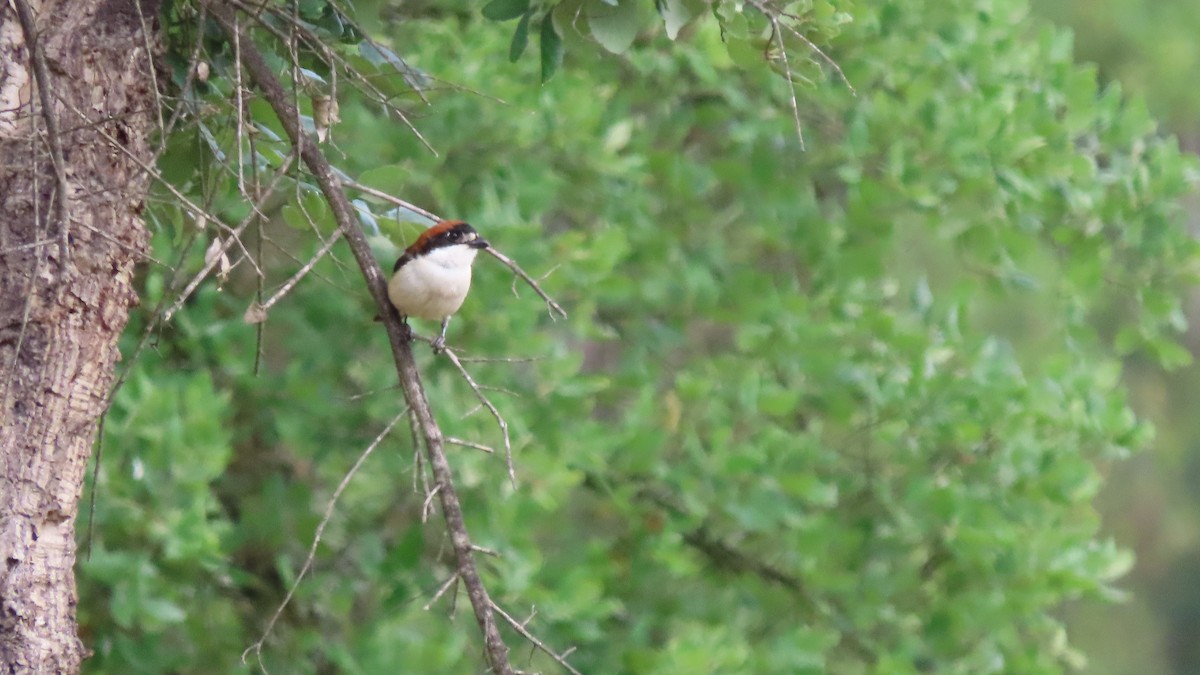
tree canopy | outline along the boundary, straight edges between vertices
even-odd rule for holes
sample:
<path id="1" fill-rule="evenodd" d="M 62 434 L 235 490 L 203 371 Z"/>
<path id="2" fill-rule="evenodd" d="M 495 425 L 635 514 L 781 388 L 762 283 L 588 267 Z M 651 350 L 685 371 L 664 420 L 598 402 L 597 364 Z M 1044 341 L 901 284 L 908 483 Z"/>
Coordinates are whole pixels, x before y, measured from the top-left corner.
<path id="1" fill-rule="evenodd" d="M 1099 534 L 1093 501 L 1104 465 L 1145 447 L 1153 435 L 1127 406 L 1118 356 L 1135 350 L 1169 367 L 1187 362 L 1178 290 L 1195 279 L 1196 245 L 1180 222 L 1177 200 L 1197 179 L 1197 163 L 1159 130 L 1143 103 L 1073 62 L 1071 34 L 1031 19 L 1019 0 L 755 3 L 603 1 L 376 4 L 278 3 L 240 19 L 290 87 L 329 159 L 349 182 L 360 222 L 384 265 L 429 222 L 361 185 L 468 222 L 533 274 L 570 315 L 559 321 L 502 266 L 480 259 L 471 296 L 451 327 L 450 343 L 509 426 L 517 483 L 508 482 L 501 429 L 447 359 L 418 352 L 430 400 L 446 435 L 498 450 L 453 447 L 452 463 L 475 542 L 498 553 L 481 564 L 492 597 L 581 671 L 597 673 L 1055 673 L 1083 663 L 1054 611 L 1065 599 L 1113 596 L 1132 557 Z M 103 428 L 93 535 L 81 572 L 80 616 L 95 672 L 240 672 L 242 659 L 296 578 L 330 497 L 361 452 L 404 408 L 372 308 L 345 245 L 337 244 L 273 306 L 263 304 L 333 236 L 336 224 L 310 176 L 292 165 L 281 122 L 236 69 L 239 45 L 220 33 L 201 5 L 172 1 L 163 7 L 171 97 L 164 99 L 165 147 L 147 211 L 155 260 L 141 277 L 142 309 L 125 337 L 126 369 Z M 434 596 L 453 569 L 441 521 L 430 514 L 410 434 L 398 424 L 341 494 L 308 574 L 261 652 L 268 672 L 468 672 L 480 670 L 480 640 L 462 598 Z M 509 632 L 516 666 L 546 673 L 560 667 Z M 218 277 L 187 288 L 207 261 Z M 265 193 L 261 225 L 250 202 Z"/>

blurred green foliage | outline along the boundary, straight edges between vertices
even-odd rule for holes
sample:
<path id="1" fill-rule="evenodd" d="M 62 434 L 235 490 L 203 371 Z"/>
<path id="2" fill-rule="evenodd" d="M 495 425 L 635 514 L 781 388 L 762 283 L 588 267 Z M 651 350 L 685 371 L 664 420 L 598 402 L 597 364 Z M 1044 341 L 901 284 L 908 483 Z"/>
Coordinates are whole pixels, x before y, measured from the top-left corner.
<path id="1" fill-rule="evenodd" d="M 343 172 L 447 216 L 464 218 L 543 281 L 572 317 L 552 323 L 538 299 L 485 256 L 449 341 L 470 356 L 532 359 L 469 364 L 511 425 L 520 484 L 508 487 L 502 458 L 461 447 L 452 456 L 472 536 L 502 555 L 483 559 L 490 592 L 550 645 L 575 647 L 574 664 L 590 673 L 1054 673 L 1082 664 L 1054 611 L 1067 598 L 1116 596 L 1110 584 L 1130 567 L 1131 556 L 1097 534 L 1098 466 L 1145 446 L 1152 434 L 1126 406 L 1116 354 L 1133 350 L 1168 366 L 1185 363 L 1178 289 L 1195 278 L 1196 246 L 1181 225 L 1175 201 L 1197 177 L 1197 163 L 1160 134 L 1143 104 L 1074 63 L 1067 34 L 1029 20 L 1020 1 L 795 3 L 813 38 L 844 70 L 854 93 L 804 44 L 787 45 L 794 78 L 807 151 L 801 151 L 785 79 L 761 14 L 658 3 L 660 18 L 624 2 L 542 6 L 497 0 L 485 6 L 417 4 L 357 10 L 378 44 L 364 48 L 358 28 L 337 28 L 343 55 L 374 53 L 382 75 L 425 89 L 404 99 L 435 156 L 406 127 L 357 95 L 345 95 L 328 150 Z M 240 661 L 295 578 L 327 499 L 360 452 L 402 408 L 385 342 L 348 252 L 339 248 L 270 313 L 260 336 L 240 319 L 257 292 L 252 263 L 243 259 L 224 284 L 206 283 L 168 324 L 147 323 L 201 264 L 210 240 L 163 190 L 150 209 L 156 259 L 143 276 L 143 308 L 126 337 L 131 368 L 105 425 L 94 542 L 81 567 L 80 612 L 96 673 L 249 671 Z M 438 516 L 424 523 L 409 434 L 395 431 L 343 495 L 309 574 L 263 652 L 268 672 L 473 672 L 481 667 L 477 631 L 462 598 L 423 608 L 453 566 Z M 234 223 L 248 213 L 229 163 L 272 168 L 286 151 L 276 120 L 254 101 L 257 154 L 238 151 L 232 115 L 212 113 L 176 134 L 161 167 L 174 184 Z M 274 220 L 242 237 L 274 290 L 316 249 L 332 224 L 303 179 L 283 190 Z M 446 434 L 497 446 L 500 433 L 449 364 L 418 350 L 430 396 Z M 357 203 L 383 257 L 421 230 L 367 196 Z M 551 673 L 558 666 L 521 646 L 512 651 L 517 667 Z M 199 101 L 228 101 L 230 80 L 214 76 Z M 541 57 L 519 58 L 537 19 Z M 228 46 L 214 36 L 210 61 L 221 74 Z M 1097 316 L 1122 316 L 1120 331 L 1097 331 Z"/>
<path id="2" fill-rule="evenodd" d="M 1200 629 L 1200 587 L 1196 570 L 1200 545 L 1195 535 L 1200 529 L 1200 507 L 1196 492 L 1199 426 L 1191 404 L 1200 394 L 1197 365 L 1165 373 L 1140 358 L 1132 358 L 1124 378 L 1129 384 L 1131 405 L 1157 428 L 1154 450 L 1112 471 L 1097 502 L 1105 517 L 1105 529 L 1136 552 L 1138 566 L 1121 582 L 1132 600 L 1115 607 L 1083 602 L 1074 604 L 1064 613 L 1076 644 L 1092 657 L 1091 674 L 1104 675 L 1136 672 L 1145 675 L 1187 675 L 1200 671 L 1200 651 L 1195 637 Z M 1200 146 L 1200 90 L 1192 84 L 1200 58 L 1200 50 L 1194 37 L 1200 29 L 1200 14 L 1189 0 L 1106 0 L 1094 1 L 1040 0 L 1032 5 L 1036 12 L 1071 27 L 1077 36 L 1076 59 L 1096 62 L 1101 81 L 1119 80 L 1131 90 L 1144 95 L 1153 114 L 1193 152 Z M 1185 339 L 1193 354 L 1197 350 L 1195 319 L 1197 306 L 1193 291 L 1183 304 L 1193 326 Z M 1186 203 L 1193 233 L 1200 217 L 1195 191 Z"/>
<path id="3" fill-rule="evenodd" d="M 1147 98 L 1152 109 L 1169 127 L 1193 140 L 1197 138 L 1196 117 L 1200 109 L 1200 88 L 1195 86 L 1195 69 L 1200 60 L 1200 43 L 1194 38 L 1200 30 L 1200 13 L 1191 0 L 1090 0 L 1083 2 L 1072 0 L 1038 0 L 1033 4 L 1038 13 L 1074 29 L 1077 38 L 1077 59 L 1100 64 L 1103 78 L 1119 81 Z"/>

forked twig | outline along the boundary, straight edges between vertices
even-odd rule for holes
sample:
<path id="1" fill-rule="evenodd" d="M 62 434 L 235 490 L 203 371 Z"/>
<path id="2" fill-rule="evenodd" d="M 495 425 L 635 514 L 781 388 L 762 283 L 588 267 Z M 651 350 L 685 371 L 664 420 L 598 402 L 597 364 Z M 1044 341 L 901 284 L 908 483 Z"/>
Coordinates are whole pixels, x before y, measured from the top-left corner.
<path id="1" fill-rule="evenodd" d="M 837 62 L 829 56 L 817 45 L 793 27 L 789 25 L 783 25 L 787 30 L 800 40 L 832 68 L 847 87 L 853 95 L 857 94 L 855 89 Z M 766 3 L 759 0 L 748 0 L 748 2 L 767 17 L 776 19 L 781 16 L 803 23 L 803 18 L 793 14 L 769 7 Z"/>
<path id="2" fill-rule="evenodd" d="M 483 406 L 491 413 L 502 433 L 505 452 L 506 463 L 510 481 L 514 489 L 516 488 L 516 476 L 512 453 L 511 441 L 507 422 L 496 407 L 488 398 L 464 366 L 455 352 L 449 348 L 444 348 L 444 353 L 458 371 L 460 375 L 467 383 Z M 432 340 L 424 337 L 414 336 L 431 344 Z"/>
<path id="3" fill-rule="evenodd" d="M 427 604 L 423 606 L 423 611 L 429 611 L 434 604 L 459 580 L 458 574 L 454 574 L 444 582 L 439 588 Z"/>
<path id="4" fill-rule="evenodd" d="M 547 305 L 550 311 L 550 315 L 553 320 L 556 311 L 563 319 L 567 318 L 567 313 L 558 303 L 542 290 L 540 284 L 524 271 L 517 263 L 490 246 L 485 251 L 510 268 L 514 273 L 528 284 L 543 300 Z"/>
<path id="5" fill-rule="evenodd" d="M 565 655 L 571 652 L 573 648 L 561 655 L 550 648 L 527 629 L 525 624 L 518 621 L 495 603 L 491 602 L 492 609 L 505 619 L 512 628 L 539 650 L 548 655 L 565 669 L 574 675 L 583 675 L 578 670 L 565 660 Z"/>
<path id="6" fill-rule="evenodd" d="M 332 248 L 343 237 L 340 229 L 335 231 L 298 271 L 283 284 L 272 296 L 262 303 L 255 302 L 248 307 L 243 317 L 245 322 L 251 324 L 256 324 L 266 320 L 269 309 L 296 286 Z"/>
<path id="7" fill-rule="evenodd" d="M 436 485 L 433 489 L 428 492 L 423 503 L 421 513 L 421 522 L 426 523 L 432 510 L 432 503 L 434 498 L 441 489 L 441 485 Z"/>
<path id="8" fill-rule="evenodd" d="M 256 204 L 237 226 L 231 229 L 230 234 L 222 243 L 217 255 L 212 256 L 186 286 L 179 296 L 163 314 L 163 318 L 169 321 L 182 306 L 203 280 L 208 277 L 212 270 L 218 263 L 220 257 L 224 255 L 237 239 L 240 243 L 240 235 L 254 220 L 261 204 Z M 297 155 L 292 151 L 285 159 L 263 192 L 265 200 L 273 191 L 277 183 L 287 172 Z"/>

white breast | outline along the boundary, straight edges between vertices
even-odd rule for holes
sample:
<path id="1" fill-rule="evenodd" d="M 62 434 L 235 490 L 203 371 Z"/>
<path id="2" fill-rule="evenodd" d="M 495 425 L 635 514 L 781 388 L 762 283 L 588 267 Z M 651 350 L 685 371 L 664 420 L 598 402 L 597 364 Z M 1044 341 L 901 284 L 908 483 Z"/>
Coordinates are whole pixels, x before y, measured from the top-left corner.
<path id="1" fill-rule="evenodd" d="M 465 245 L 455 245 L 434 250 L 403 265 L 389 282 L 388 291 L 390 300 L 402 314 L 428 320 L 441 320 L 455 313 L 463 302 L 469 290 L 471 281 L 471 266 L 478 251 Z"/>

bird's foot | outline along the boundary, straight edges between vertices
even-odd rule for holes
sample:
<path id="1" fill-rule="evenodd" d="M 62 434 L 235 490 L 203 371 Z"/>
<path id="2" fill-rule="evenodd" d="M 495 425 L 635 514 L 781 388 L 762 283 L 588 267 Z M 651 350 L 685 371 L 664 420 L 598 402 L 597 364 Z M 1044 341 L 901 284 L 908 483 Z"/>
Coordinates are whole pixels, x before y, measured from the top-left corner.
<path id="1" fill-rule="evenodd" d="M 440 336 L 431 340 L 431 345 L 434 355 L 439 355 L 446 350 L 444 336 Z"/>

